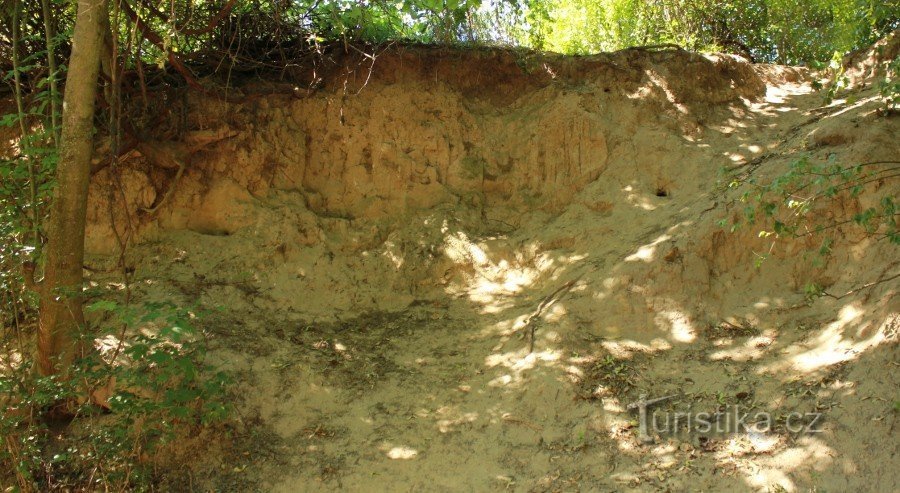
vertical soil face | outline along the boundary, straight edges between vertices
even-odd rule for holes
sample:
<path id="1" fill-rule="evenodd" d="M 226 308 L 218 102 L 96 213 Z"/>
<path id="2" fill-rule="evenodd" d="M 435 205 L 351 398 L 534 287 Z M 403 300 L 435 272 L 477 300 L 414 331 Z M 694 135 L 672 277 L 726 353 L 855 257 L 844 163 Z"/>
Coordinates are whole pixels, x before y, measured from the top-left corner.
<path id="1" fill-rule="evenodd" d="M 117 261 L 115 231 L 131 240 L 126 260 L 134 270 L 134 297 L 222 308 L 202 320 L 212 345 L 211 360 L 234 373 L 240 422 L 232 439 L 192 443 L 183 454 L 210 457 L 192 467 L 192 478 L 213 489 L 280 491 L 582 491 L 891 489 L 899 455 L 894 435 L 897 351 L 897 247 L 842 227 L 829 257 L 811 259 L 814 239 L 760 238 L 759 227 L 722 228 L 741 213 L 743 188 L 729 189 L 727 171 L 764 182 L 784 173 L 798 156 L 849 163 L 896 160 L 899 153 L 897 118 L 878 114 L 877 88 L 860 84 L 849 98 L 824 107 L 804 69 L 751 65 L 733 57 L 634 50 L 586 58 L 547 57 L 510 51 L 397 48 L 363 62 L 348 57 L 321 71 L 315 89 L 258 80 L 235 87 L 229 102 L 194 94 L 170 96 L 149 116 L 145 139 L 117 171 L 101 169 L 92 180 L 88 246 L 98 286 L 110 280 L 99 272 Z M 644 444 L 629 404 L 642 396 L 677 396 L 658 405 L 658 412 L 768 412 L 776 424 L 767 432 L 670 430 Z M 841 221 L 883 196 L 896 196 L 897 180 L 873 181 L 860 197 L 831 201 L 818 212 Z M 794 412 L 822 414 L 821 430 L 793 433 L 783 423 Z M 173 466 L 167 480 L 179 485 L 181 471 Z M 829 296 L 808 297 L 811 284 Z M 763 252 L 769 257 L 758 269 L 753 262 Z"/>
<path id="2" fill-rule="evenodd" d="M 194 95 L 168 98 L 150 120 L 166 120 L 161 129 L 150 127 L 158 138 L 139 147 L 125 181 L 132 207 L 149 208 L 161 202 L 181 162 L 186 168 L 171 196 L 173 203 L 138 221 L 145 228 L 231 231 L 246 226 L 250 220 L 237 203 L 282 192 L 301 197 L 307 209 L 320 216 L 374 221 L 445 205 L 490 209 L 503 220 L 536 209 L 558 212 L 612 165 L 615 179 L 639 177 L 641 188 L 654 189 L 674 180 L 675 173 L 710 169 L 709 162 L 680 164 L 676 155 L 662 155 L 699 147 L 690 141 L 702 133 L 702 121 L 729 117 L 729 105 L 741 105 L 741 98 L 757 99 L 765 95 L 765 84 L 753 68 L 728 57 L 707 57 L 684 52 L 657 53 L 630 52 L 587 59 L 545 58 L 494 50 L 478 53 L 409 49 L 382 54 L 372 66 L 345 61 L 319 90 L 288 89 L 286 94 L 265 94 L 274 90 L 262 83 L 244 89 L 243 103 L 224 103 Z M 116 248 L 99 230 L 90 244 L 98 253 Z M 98 227 L 105 221 L 101 199 L 93 212 Z M 107 171 L 96 180 L 99 193 Z"/>

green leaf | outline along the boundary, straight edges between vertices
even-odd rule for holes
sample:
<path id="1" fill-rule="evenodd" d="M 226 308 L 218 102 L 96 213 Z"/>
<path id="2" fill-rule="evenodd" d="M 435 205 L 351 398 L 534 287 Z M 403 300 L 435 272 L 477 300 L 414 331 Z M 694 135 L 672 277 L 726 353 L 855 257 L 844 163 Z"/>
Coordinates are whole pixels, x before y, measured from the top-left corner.
<path id="1" fill-rule="evenodd" d="M 99 300 L 92 303 L 87 306 L 86 310 L 90 312 L 113 312 L 117 310 L 118 306 L 116 302 L 109 300 Z"/>

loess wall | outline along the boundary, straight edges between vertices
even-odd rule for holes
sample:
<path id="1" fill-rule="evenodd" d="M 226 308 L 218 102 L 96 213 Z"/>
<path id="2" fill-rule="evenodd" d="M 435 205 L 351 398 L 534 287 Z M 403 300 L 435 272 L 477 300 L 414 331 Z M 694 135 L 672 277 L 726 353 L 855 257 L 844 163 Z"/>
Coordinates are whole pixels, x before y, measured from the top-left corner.
<path id="1" fill-rule="evenodd" d="M 118 238 L 127 238 L 139 275 L 171 277 L 190 300 L 201 295 L 211 305 L 283 312 L 300 319 L 340 317 L 361 312 L 402 309 L 415 301 L 465 297 L 486 312 L 502 310 L 527 289 L 539 294 L 566 272 L 583 272 L 601 292 L 572 303 L 573 320 L 606 327 L 613 312 L 623 325 L 653 325 L 661 304 L 676 302 L 696 318 L 729 316 L 753 299 L 793 303 L 810 283 L 847 290 L 894 252 L 886 241 L 839 248 L 824 265 L 796 259 L 817 246 L 812 239 L 771 243 L 751 228 L 730 233 L 720 225 L 740 216 L 739 191 L 727 191 L 723 170 L 749 170 L 761 179 L 780 173 L 801 153 L 814 159 L 891 160 L 898 152 L 894 122 L 875 114 L 871 97 L 856 113 L 818 108 L 820 96 L 808 93 L 809 74 L 802 69 L 751 64 L 731 56 L 633 50 L 586 58 L 540 56 L 504 50 L 462 51 L 428 48 L 398 48 L 380 53 L 374 61 L 349 55 L 306 75 L 308 82 L 246 81 L 231 88 L 227 98 L 190 92 L 160 95 L 146 117 L 142 140 L 117 169 L 101 168 L 92 181 L 87 250 L 109 260 L 118 249 Z M 842 218 L 864 209 L 873 193 L 858 200 L 831 203 L 823 213 Z M 752 267 L 761 254 L 772 254 L 767 270 Z M 773 298 L 773 285 L 788 291 Z"/>
<path id="2" fill-rule="evenodd" d="M 632 51 L 583 59 L 543 58 L 495 50 L 467 54 L 459 51 L 407 48 L 381 54 L 372 65 L 340 60 L 315 91 L 262 83 L 234 90 L 239 102 L 221 102 L 215 97 L 192 94 L 175 96 L 162 102 L 143 148 L 128 155 L 121 178 L 129 203 L 115 211 L 131 210 L 137 238 L 159 231 L 185 229 L 208 233 L 230 233 L 255 221 L 244 203 L 282 191 L 299 195 L 308 211 L 318 216 L 375 221 L 443 204 L 471 206 L 508 223 L 525 210 L 560 211 L 581 190 L 612 168 L 612 180 L 635 180 L 641 189 L 671 188 L 674 194 L 698 185 L 678 178 L 686 174 L 707 172 L 719 164 L 680 159 L 698 152 L 695 140 L 706 132 L 704 125 L 726 119 L 746 100 L 765 95 L 765 81 L 750 65 L 726 56 L 707 57 L 683 52 L 652 53 Z M 92 191 L 90 251 L 108 254 L 116 248 L 109 233 L 109 170 L 96 174 Z M 175 184 L 179 162 L 186 168 Z M 164 203 L 152 214 L 140 211 Z M 301 241 L 316 242 L 314 233 Z M 162 199 L 174 184 L 169 199 Z"/>

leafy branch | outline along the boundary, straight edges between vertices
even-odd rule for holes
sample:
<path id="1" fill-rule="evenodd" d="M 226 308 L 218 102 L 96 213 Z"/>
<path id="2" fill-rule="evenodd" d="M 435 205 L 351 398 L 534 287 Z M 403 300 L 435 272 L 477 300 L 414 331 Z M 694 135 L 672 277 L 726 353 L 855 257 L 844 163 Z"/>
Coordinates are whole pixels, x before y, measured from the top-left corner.
<path id="1" fill-rule="evenodd" d="M 732 231 L 742 226 L 762 225 L 758 235 L 763 238 L 802 238 L 821 235 L 820 256 L 830 253 L 834 241 L 833 232 L 846 225 L 854 225 L 860 228 L 866 236 L 878 239 L 886 239 L 892 243 L 900 245 L 897 221 L 900 215 L 894 194 L 889 190 L 875 200 L 873 205 L 844 217 L 831 217 L 823 212 L 835 203 L 842 204 L 847 200 L 857 200 L 871 186 L 900 178 L 900 161 L 875 161 L 846 166 L 836 163 L 833 156 L 825 163 L 814 163 L 806 156 L 792 162 L 788 171 L 767 183 L 761 183 L 754 177 L 743 180 L 733 180 L 728 187 L 734 188 L 744 185 L 750 186 L 740 197 L 740 202 L 746 204 L 741 215 L 731 225 Z M 727 227 L 727 220 L 720 224 Z"/>

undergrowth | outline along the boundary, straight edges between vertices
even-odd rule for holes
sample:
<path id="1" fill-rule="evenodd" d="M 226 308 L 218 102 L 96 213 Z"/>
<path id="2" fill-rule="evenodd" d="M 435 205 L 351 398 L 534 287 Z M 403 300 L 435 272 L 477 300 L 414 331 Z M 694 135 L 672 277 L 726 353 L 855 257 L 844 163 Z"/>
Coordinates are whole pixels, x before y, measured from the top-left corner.
<path id="1" fill-rule="evenodd" d="M 79 337 L 85 355 L 62 375 L 43 376 L 35 369 L 34 353 L 38 306 L 36 294 L 26 289 L 21 267 L 29 262 L 40 266 L 45 238 L 43 227 L 52 191 L 57 160 L 55 116 L 51 112 L 53 94 L 42 80 L 33 93 L 17 90 L 18 110 L 0 117 L 0 126 L 12 128 L 19 137 L 12 153 L 0 161 L 0 403 L 4 410 L 0 414 L 0 488 L 4 491 L 141 491 L 156 488 L 153 466 L 174 450 L 174 442 L 228 418 L 229 410 L 225 403 L 228 378 L 204 362 L 206 342 L 197 325 L 197 312 L 168 303 L 118 304 L 102 294 L 88 309 L 99 322 L 83 328 Z M 16 72 L 25 73 L 42 52 L 25 59 L 3 78 L 17 81 Z"/>
<path id="2" fill-rule="evenodd" d="M 900 55 L 896 55 L 892 60 L 882 62 L 878 68 L 881 74 L 874 85 L 878 90 L 878 97 L 879 104 L 878 113 L 884 116 L 890 116 L 896 113 L 900 107 Z M 830 105 L 841 95 L 848 92 L 851 88 L 851 82 L 846 73 L 846 69 L 842 62 L 842 55 L 836 52 L 828 69 L 830 73 L 827 84 L 823 85 L 820 81 L 812 81 L 813 88 L 821 91 L 824 105 Z M 846 103 L 854 103 L 857 99 L 850 93 L 846 99 Z M 876 52 L 880 55 L 884 47 L 879 47 Z"/>
<path id="3" fill-rule="evenodd" d="M 138 491 L 150 489 L 155 482 L 151 465 L 179 438 L 195 434 L 202 428 L 224 420 L 230 413 L 225 401 L 228 378 L 204 362 L 205 342 L 194 324 L 196 316 L 191 311 L 168 304 L 149 303 L 136 307 L 121 306 L 107 300 L 91 304 L 88 310 L 105 313 L 108 321 L 98 329 L 84 335 L 82 342 L 91 349 L 84 358 L 79 359 L 66 380 L 56 376 L 38 376 L 26 348 L 8 340 L 0 377 L 0 400 L 4 401 L 6 412 L 0 416 L 0 433 L 4 438 L 0 459 L 6 477 L 15 481 L 14 491 Z"/>

